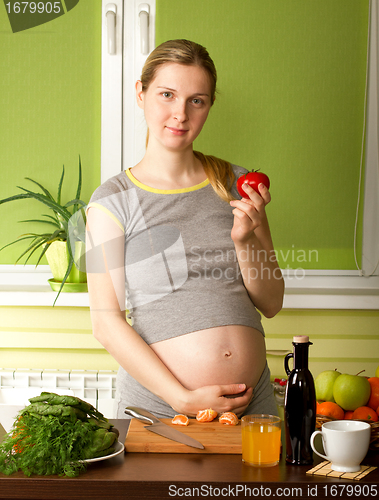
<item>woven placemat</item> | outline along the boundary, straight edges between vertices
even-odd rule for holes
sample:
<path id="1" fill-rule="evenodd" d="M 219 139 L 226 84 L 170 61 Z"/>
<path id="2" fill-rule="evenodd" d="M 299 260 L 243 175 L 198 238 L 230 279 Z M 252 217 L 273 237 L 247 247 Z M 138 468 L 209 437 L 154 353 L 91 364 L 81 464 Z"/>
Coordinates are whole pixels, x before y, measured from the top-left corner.
<path id="1" fill-rule="evenodd" d="M 350 473 L 344 472 L 335 471 L 331 469 L 331 461 L 324 461 L 319 464 L 313 468 L 306 472 L 306 474 L 323 476 L 339 478 L 345 479 L 360 480 L 372 471 L 378 467 L 360 465 L 361 466 L 359 471 Z"/>

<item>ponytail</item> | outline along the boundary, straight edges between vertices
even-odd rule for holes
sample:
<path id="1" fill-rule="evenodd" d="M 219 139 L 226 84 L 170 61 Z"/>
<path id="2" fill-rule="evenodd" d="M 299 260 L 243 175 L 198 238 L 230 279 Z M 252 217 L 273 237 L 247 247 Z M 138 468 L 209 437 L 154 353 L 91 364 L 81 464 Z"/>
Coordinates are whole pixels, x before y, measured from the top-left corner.
<path id="1" fill-rule="evenodd" d="M 231 164 L 228 162 L 210 155 L 205 155 L 197 151 L 194 151 L 195 157 L 201 161 L 205 172 L 209 180 L 211 185 L 218 196 L 223 200 L 229 203 L 231 200 L 235 199 L 230 192 L 234 182 L 235 176 Z"/>

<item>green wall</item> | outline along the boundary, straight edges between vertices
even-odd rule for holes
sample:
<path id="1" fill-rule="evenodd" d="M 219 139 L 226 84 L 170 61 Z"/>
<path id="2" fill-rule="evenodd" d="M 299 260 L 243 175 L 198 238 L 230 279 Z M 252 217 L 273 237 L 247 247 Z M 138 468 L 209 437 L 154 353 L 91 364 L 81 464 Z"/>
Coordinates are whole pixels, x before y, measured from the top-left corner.
<path id="1" fill-rule="evenodd" d="M 1 180 L 0 185 L 0 198 L 5 198 L 19 192 L 16 185 L 33 189 L 33 185 L 23 178 L 29 177 L 40 182 L 55 195 L 63 165 L 67 171 L 63 195 L 66 202 L 74 197 L 76 189 L 79 153 L 82 161 L 84 185 L 81 198 L 87 203 L 92 192 L 100 183 L 100 135 L 101 29 L 101 2 L 97 0 L 80 0 L 77 6 L 62 16 L 46 24 L 16 33 L 12 33 L 4 5 L 0 5 L 0 135 L 1 139 L 0 158 Z M 23 200 L 0 206 L 0 248 L 31 228 L 17 221 L 41 216 L 41 211 L 38 202 Z M 13 264 L 25 246 L 16 245 L 0 252 L 0 264 Z M 44 228 L 34 226 L 36 232 Z"/>
<path id="2" fill-rule="evenodd" d="M 205 128 L 197 143 L 198 149 L 252 169 L 260 169 L 271 177 L 272 203 L 268 208 L 274 240 L 281 266 L 323 269 L 355 269 L 353 241 L 362 140 L 368 18 L 368 0 L 241 0 L 237 3 L 230 0 L 193 0 L 186 2 L 171 0 L 157 0 L 156 44 L 171 38 L 187 38 L 205 45 L 214 60 L 219 73 L 219 92 Z"/>

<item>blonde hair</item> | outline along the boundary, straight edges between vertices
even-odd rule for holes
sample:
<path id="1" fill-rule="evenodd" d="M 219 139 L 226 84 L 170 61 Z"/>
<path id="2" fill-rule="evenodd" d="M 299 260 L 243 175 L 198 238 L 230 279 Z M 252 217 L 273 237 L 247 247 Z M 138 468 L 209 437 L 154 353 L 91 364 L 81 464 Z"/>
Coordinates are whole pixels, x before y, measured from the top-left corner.
<path id="1" fill-rule="evenodd" d="M 147 59 L 143 68 L 141 78 L 142 86 L 142 90 L 146 91 L 151 83 L 154 79 L 158 68 L 162 65 L 168 63 L 174 63 L 188 65 L 196 65 L 206 70 L 209 76 L 211 87 L 211 96 L 210 94 L 211 106 L 214 103 L 216 91 L 217 73 L 214 63 L 206 49 L 201 45 L 191 41 L 183 39 L 166 41 L 153 50 Z M 231 164 L 224 160 L 195 151 L 194 152 L 195 157 L 201 161 L 209 181 L 217 195 L 227 203 L 234 198 L 230 191 L 234 181 L 235 177 Z M 148 142 L 148 136 L 147 134 L 146 146 Z"/>

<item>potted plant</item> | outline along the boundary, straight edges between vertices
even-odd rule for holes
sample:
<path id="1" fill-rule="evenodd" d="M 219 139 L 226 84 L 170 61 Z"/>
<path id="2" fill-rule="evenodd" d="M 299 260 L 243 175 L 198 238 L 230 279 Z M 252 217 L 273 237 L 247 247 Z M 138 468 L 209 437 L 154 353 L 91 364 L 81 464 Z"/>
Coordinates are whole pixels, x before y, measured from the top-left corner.
<path id="1" fill-rule="evenodd" d="M 52 214 L 43 214 L 41 219 L 24 220 L 20 222 L 34 223 L 38 222 L 51 227 L 44 233 L 27 233 L 20 236 L 14 241 L 2 247 L 0 251 L 17 242 L 27 240 L 29 244 L 25 251 L 23 251 L 16 261 L 16 265 L 26 255 L 25 265 L 36 250 L 41 250 L 36 265 L 37 266 L 45 254 L 54 278 L 48 280 L 52 289 L 58 292 L 54 305 L 61 291 L 86 291 L 86 275 L 84 261 L 85 243 L 84 239 L 85 229 L 85 214 L 84 210 L 86 203 L 80 199 L 82 180 L 81 160 L 79 155 L 79 177 L 75 198 L 63 204 L 61 200 L 62 188 L 65 172 L 64 165 L 58 186 L 56 200 L 44 186 L 29 177 L 25 178 L 38 186 L 41 192 L 32 191 L 18 186 L 23 192 L 7 198 L 0 200 L 0 205 L 15 200 L 30 199 L 38 201 L 51 210 Z"/>

